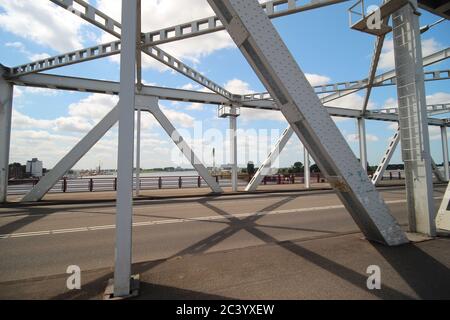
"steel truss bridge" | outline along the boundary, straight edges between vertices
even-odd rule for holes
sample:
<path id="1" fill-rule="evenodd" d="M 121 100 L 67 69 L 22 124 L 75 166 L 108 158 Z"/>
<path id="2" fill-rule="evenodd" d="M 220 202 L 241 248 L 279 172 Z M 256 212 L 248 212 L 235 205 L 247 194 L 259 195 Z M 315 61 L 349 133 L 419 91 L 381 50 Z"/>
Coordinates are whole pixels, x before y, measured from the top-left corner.
<path id="1" fill-rule="evenodd" d="M 116 253 L 114 287 L 114 296 L 126 296 L 130 294 L 131 238 L 133 182 L 134 117 L 138 116 L 137 127 L 138 132 L 136 166 L 140 168 L 140 123 L 141 111 L 152 114 L 215 194 L 222 193 L 222 189 L 159 107 L 158 100 L 194 102 L 220 106 L 224 111 L 221 115 L 229 118 L 231 131 L 236 132 L 238 108 L 247 108 L 280 111 L 288 122 L 288 126 L 245 190 L 252 191 L 256 189 L 294 132 L 300 139 L 305 149 L 305 167 L 309 167 L 310 156 L 316 162 L 367 239 L 392 246 L 408 242 L 407 238 L 378 193 L 376 186 L 400 142 L 405 169 L 410 223 L 410 231 L 435 236 L 437 227 L 444 229 L 449 217 L 440 211 L 436 222 L 432 196 L 432 173 L 441 181 L 449 181 L 449 167 L 447 129 L 450 120 L 433 117 L 450 112 L 450 104 L 425 105 L 425 83 L 450 79 L 450 70 L 438 70 L 424 71 L 424 67 L 429 67 L 450 57 L 450 47 L 423 57 L 421 50 L 421 33 L 428 29 L 420 27 L 418 13 L 419 6 L 448 20 L 448 1 L 438 6 L 430 5 L 430 1 L 404 0 L 381 1 L 379 10 L 366 14 L 363 0 L 358 0 L 349 10 L 351 15 L 360 7 L 358 22 L 350 24 L 352 28 L 375 38 L 371 63 L 366 78 L 360 80 L 311 86 L 271 22 L 272 19 L 342 3 L 349 0 L 274 0 L 259 4 L 257 0 L 207 0 L 217 15 L 149 32 L 142 32 L 140 24 L 141 0 L 128 0 L 122 7 L 122 24 L 82 0 L 49 0 L 117 38 L 115 41 L 12 67 L 0 67 L 0 202 L 6 202 L 7 190 L 13 92 L 14 86 L 25 86 L 118 95 L 119 103 L 59 161 L 47 175 L 22 198 L 24 202 L 39 201 L 108 131 L 114 124 L 119 123 L 116 234 Z M 266 88 L 267 92 L 240 95 L 229 91 L 200 72 L 161 49 L 159 45 L 215 32 L 226 30 Z M 212 91 L 206 92 L 142 85 L 140 51 Z M 47 74 L 42 72 L 113 55 L 120 55 L 121 67 L 119 82 Z M 376 173 L 370 181 L 367 174 L 366 120 L 398 122 L 399 127 L 382 156 Z M 355 156 L 333 121 L 331 116 L 357 119 L 360 146 L 360 162 Z M 373 88 L 396 85 L 398 97 L 398 108 L 368 110 L 368 104 Z M 430 154 L 428 125 L 441 127 L 444 168 L 444 175 L 439 171 Z M 396 69 L 377 75 L 377 68 L 386 35 L 393 32 Z M 329 102 L 359 91 L 365 91 L 364 101 L 359 110 L 338 106 L 329 106 Z M 231 138 L 232 172 L 232 188 L 237 191 L 237 138 L 235 133 Z M 375 16 L 382 20 L 378 28 L 371 27 L 370 22 Z M 309 171 L 305 171 L 305 185 L 310 185 Z"/>

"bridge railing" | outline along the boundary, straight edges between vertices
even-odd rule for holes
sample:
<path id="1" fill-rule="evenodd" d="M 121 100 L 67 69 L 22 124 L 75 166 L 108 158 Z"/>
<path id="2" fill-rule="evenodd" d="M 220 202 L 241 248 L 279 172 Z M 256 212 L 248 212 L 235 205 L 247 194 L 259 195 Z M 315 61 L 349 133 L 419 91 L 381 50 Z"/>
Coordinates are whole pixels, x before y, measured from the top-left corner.
<path id="1" fill-rule="evenodd" d="M 53 188 L 48 192 L 53 193 L 86 192 L 96 192 L 117 191 L 117 177 L 86 177 L 70 179 L 71 178 L 64 178 L 57 182 Z M 133 188 L 138 182 L 141 190 L 176 189 L 185 188 L 204 188 L 208 187 L 204 179 L 199 176 L 162 176 L 140 177 L 139 182 L 135 179 L 133 181 Z M 304 177 L 301 172 L 300 174 L 284 174 L 268 175 L 262 180 L 261 185 L 304 184 Z M 39 180 L 35 179 L 9 180 L 8 194 L 15 195 L 26 194 Z M 231 186 L 230 175 L 218 175 L 214 177 L 218 183 L 223 187 Z M 384 174 L 383 180 L 396 180 L 404 178 L 401 172 L 389 172 Z M 310 179 L 311 183 L 325 183 L 326 179 L 319 173 L 310 173 Z M 250 178 L 247 174 L 240 174 L 238 182 L 240 186 L 244 186 L 249 182 Z"/>

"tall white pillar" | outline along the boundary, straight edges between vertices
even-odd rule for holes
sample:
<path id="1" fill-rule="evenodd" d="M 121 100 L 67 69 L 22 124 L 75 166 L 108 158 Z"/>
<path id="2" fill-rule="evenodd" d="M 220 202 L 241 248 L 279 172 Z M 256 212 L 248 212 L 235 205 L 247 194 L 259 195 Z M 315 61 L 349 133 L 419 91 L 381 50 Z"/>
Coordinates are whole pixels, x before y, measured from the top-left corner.
<path id="1" fill-rule="evenodd" d="M 238 172 L 237 163 L 237 123 L 236 108 L 232 106 L 232 115 L 229 116 L 230 122 L 230 156 L 232 168 L 231 173 L 231 179 L 232 191 L 234 192 L 238 191 L 238 175 L 237 170 Z"/>
<path id="2" fill-rule="evenodd" d="M 441 130 L 442 148 L 443 154 L 444 174 L 445 180 L 449 181 L 449 161 L 448 146 L 447 127 L 442 125 Z"/>
<path id="3" fill-rule="evenodd" d="M 434 218 L 435 214 L 434 207 L 432 177 L 432 167 L 429 140 L 425 91 L 421 42 L 418 14 L 413 8 L 417 8 L 417 0 L 413 0 L 393 14 L 393 34 L 394 52 L 397 80 L 396 79 L 398 101 L 400 134 L 402 153 L 402 157 L 405 164 L 405 174 L 408 205 L 409 227 L 411 232 L 416 232 L 434 236 L 436 232 Z"/>
<path id="4" fill-rule="evenodd" d="M 4 80 L 3 75 L 5 71 L 0 64 L 0 203 L 3 203 L 7 201 L 8 178 L 9 164 L 10 140 L 11 134 L 12 105 L 13 99 L 13 85 L 12 85 Z"/>
<path id="5" fill-rule="evenodd" d="M 135 192 L 136 196 L 140 196 L 140 165 L 141 137 L 141 110 L 140 107 L 137 111 L 137 120 L 136 141 L 136 171 L 135 176 L 136 174 L 136 180 L 135 184 L 136 184 L 135 188 Z"/>
<path id="6" fill-rule="evenodd" d="M 367 141 L 366 137 L 365 120 L 364 118 L 358 118 L 357 122 L 358 126 L 359 143 L 360 153 L 360 161 L 363 168 L 367 171 Z"/>
<path id="7" fill-rule="evenodd" d="M 305 188 L 308 189 L 310 188 L 310 166 L 309 151 L 304 147 L 303 146 L 304 154 L 304 180 Z"/>
<path id="8" fill-rule="evenodd" d="M 136 73 L 135 66 L 136 62 L 137 12 L 137 0 L 122 0 L 122 29 L 121 38 L 122 42 L 121 49 L 119 119 L 118 168 L 117 200 L 116 207 L 116 236 L 114 284 L 114 296 L 130 296 L 131 264 L 132 240 L 132 211 L 133 181 L 134 127 L 135 91 L 135 80 Z"/>

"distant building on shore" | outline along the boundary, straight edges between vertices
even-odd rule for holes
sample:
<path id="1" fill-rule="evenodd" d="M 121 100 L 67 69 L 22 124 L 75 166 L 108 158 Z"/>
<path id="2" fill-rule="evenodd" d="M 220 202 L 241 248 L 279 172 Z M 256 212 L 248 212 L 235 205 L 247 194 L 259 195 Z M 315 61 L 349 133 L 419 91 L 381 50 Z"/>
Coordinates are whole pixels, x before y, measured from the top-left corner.
<path id="1" fill-rule="evenodd" d="M 8 179 L 13 179 L 17 180 L 24 179 L 27 177 L 26 170 L 26 166 L 19 163 L 11 163 L 13 164 L 9 164 L 8 177 Z"/>
<path id="2" fill-rule="evenodd" d="M 26 166 L 26 173 L 30 175 L 32 177 L 42 177 L 43 175 L 43 162 L 39 160 L 36 158 L 32 158 L 32 160 L 27 161 Z"/>

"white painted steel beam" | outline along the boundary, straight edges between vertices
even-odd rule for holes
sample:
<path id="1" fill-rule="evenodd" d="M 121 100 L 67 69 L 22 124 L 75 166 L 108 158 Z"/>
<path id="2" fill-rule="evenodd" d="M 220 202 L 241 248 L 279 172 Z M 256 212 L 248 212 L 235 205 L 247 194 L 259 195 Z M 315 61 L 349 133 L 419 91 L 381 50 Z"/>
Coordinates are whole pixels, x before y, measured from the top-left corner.
<path id="1" fill-rule="evenodd" d="M 368 88 L 369 81 L 367 78 L 362 80 L 334 83 L 312 86 L 317 94 L 332 93 L 336 93 L 348 91 L 353 91 L 349 93 L 355 92 L 355 88 L 358 87 L 363 86 L 363 88 Z M 441 70 L 425 71 L 425 81 L 431 81 L 446 80 L 450 79 L 450 70 L 446 69 L 447 70 Z M 259 93 L 245 94 L 241 96 L 241 101 L 246 102 L 262 100 L 273 100 L 268 92 L 261 92 Z M 372 82 L 372 88 L 376 87 L 380 87 L 389 86 L 395 85 L 395 75 L 393 78 L 389 78 L 381 82 L 375 83 Z"/>
<path id="2" fill-rule="evenodd" d="M 233 192 L 238 192 L 238 175 L 237 152 L 237 116 L 231 115 L 229 117 L 230 151 L 230 160 L 232 168 L 231 169 L 231 187 Z M 236 107 L 231 107 L 231 113 L 236 115 Z"/>
<path id="3" fill-rule="evenodd" d="M 7 201 L 8 178 L 9 170 L 9 157 L 10 151 L 11 129 L 13 94 L 13 85 L 7 82 L 3 77 L 5 70 L 1 65 L 0 68 L 0 203 L 3 203 Z"/>
<path id="4" fill-rule="evenodd" d="M 303 146 L 304 156 L 304 184 L 306 189 L 310 189 L 311 184 L 310 181 L 310 159 L 309 152 L 305 146 Z"/>
<path id="5" fill-rule="evenodd" d="M 425 90 L 423 69 L 421 65 L 422 59 L 421 37 L 418 17 L 415 11 L 417 0 L 411 0 L 410 4 L 401 8 L 392 15 L 393 30 L 394 53 L 397 78 L 397 91 L 399 114 L 400 135 L 403 160 L 405 164 L 405 174 L 408 204 L 409 228 L 411 232 L 417 232 L 431 236 L 435 236 L 434 207 L 432 176 L 432 162 L 430 153 L 429 136 L 428 132 Z"/>
<path id="6" fill-rule="evenodd" d="M 450 181 L 447 186 L 446 190 L 437 214 L 435 219 L 436 227 L 438 230 L 442 230 L 446 232 L 450 232 Z"/>
<path id="7" fill-rule="evenodd" d="M 136 133 L 136 153 L 135 180 L 135 192 L 136 196 L 140 196 L 140 185 L 141 157 L 141 110 L 139 107 L 136 112 L 137 113 L 136 126 L 137 126 Z"/>
<path id="8" fill-rule="evenodd" d="M 6 79 L 11 83 L 21 86 L 28 86 L 44 88 L 97 93 L 112 94 L 117 95 L 119 90 L 119 84 L 116 82 L 102 80 L 72 77 L 38 73 L 40 74 L 28 74 L 14 78 Z M 158 96 L 161 100 L 169 100 L 191 102 L 196 102 L 210 104 L 217 104 L 232 105 L 233 103 L 226 99 L 216 94 L 206 92 L 149 86 L 143 86 L 139 94 L 154 96 Z M 273 100 L 268 93 L 258 93 L 260 94 L 245 95 L 241 96 L 243 107 L 251 107 L 270 110 L 279 110 Z M 429 81 L 438 80 L 450 79 L 450 70 L 438 70 L 425 73 Z M 326 87 L 327 92 L 343 91 L 348 90 L 346 87 L 336 84 L 333 91 L 330 91 L 333 84 L 331 84 Z M 389 85 L 395 85 L 391 78 Z M 379 110 L 371 110 L 370 112 L 379 112 Z M 397 121 L 394 117 L 392 121 Z M 361 116 L 357 114 L 355 117 Z"/>
<path id="9" fill-rule="evenodd" d="M 280 153 L 290 139 L 294 132 L 290 125 L 285 129 L 266 159 L 261 165 L 250 181 L 248 185 L 246 186 L 245 191 L 251 192 L 256 190 L 262 181 L 264 177 L 270 173 L 271 167 L 278 157 Z"/>
<path id="10" fill-rule="evenodd" d="M 363 169 L 367 172 L 367 141 L 366 136 L 365 119 L 363 118 L 358 118 L 357 120 L 358 132 L 359 142 L 360 158 L 360 162 Z"/>
<path id="11" fill-rule="evenodd" d="M 106 133 L 118 120 L 118 108 L 116 105 L 98 124 L 93 127 L 87 135 L 83 138 L 58 162 L 47 174 L 43 176 L 37 184 L 22 198 L 21 202 L 33 202 L 41 200 L 46 193 L 86 154 Z"/>
<path id="12" fill-rule="evenodd" d="M 281 111 L 303 143 L 311 153 L 327 179 L 332 185 L 357 224 L 368 239 L 390 245 L 397 245 L 408 242 L 405 235 L 375 188 L 371 183 L 337 127 L 322 104 L 267 16 L 256 1 L 230 0 L 207 0 L 213 9 L 219 17 L 233 39 L 271 95 L 281 107 Z"/>
<path id="13" fill-rule="evenodd" d="M 450 177 L 449 176 L 450 172 L 449 167 L 449 158 L 447 129 L 446 127 L 441 127 L 441 134 L 442 148 L 443 156 L 444 174 L 445 180 L 448 181 Z"/>
<path id="14" fill-rule="evenodd" d="M 7 79 L 10 83 L 21 86 L 26 86 L 83 92 L 100 93 L 114 95 L 118 95 L 119 91 L 119 82 L 73 77 L 37 73 L 24 75 L 13 79 Z M 144 85 L 138 93 L 142 95 L 155 96 L 162 100 L 167 100 L 189 102 L 195 102 L 209 104 L 216 104 L 233 105 L 229 100 L 215 93 L 180 89 L 149 86 Z M 256 101 L 247 103 L 244 106 L 269 110 L 278 109 L 273 102 Z"/>
<path id="15" fill-rule="evenodd" d="M 390 140 L 387 148 L 383 155 L 381 160 L 375 172 L 372 177 L 372 182 L 375 186 L 376 185 L 382 180 L 384 173 L 395 151 L 395 149 L 398 144 L 400 140 L 400 136 L 399 138 L 400 133 L 399 128 L 398 128 L 393 136 Z"/>
<path id="16" fill-rule="evenodd" d="M 151 97 L 137 96 L 137 103 L 140 109 L 149 111 L 163 128 L 176 145 L 198 173 L 205 181 L 214 193 L 222 193 L 223 191 L 213 176 L 211 176 L 206 168 L 201 161 L 180 134 L 161 110 L 158 104 L 158 99 L 155 97 Z"/>
<path id="17" fill-rule="evenodd" d="M 440 171 L 433 158 L 431 156 L 431 161 L 432 171 L 435 176 L 439 182 L 446 182 L 449 180 L 446 180 L 444 176 L 441 171 Z"/>
<path id="18" fill-rule="evenodd" d="M 386 35 L 384 34 L 376 38 L 374 51 L 371 62 L 367 84 L 367 88 L 363 104 L 361 113 L 364 114 L 367 109 L 368 104 L 369 102 L 370 96 L 374 83 L 376 73 L 381 53 Z"/>
<path id="19" fill-rule="evenodd" d="M 120 89 L 119 94 L 120 100 L 118 106 L 119 115 L 118 128 L 118 150 L 117 173 L 116 214 L 116 225 L 114 277 L 114 297 L 123 297 L 130 296 L 131 292 L 132 233 L 133 207 L 133 170 L 135 105 L 136 77 L 136 40 L 138 32 L 137 27 L 137 0 L 122 0 L 122 46 L 120 62 Z"/>
<path id="20" fill-rule="evenodd" d="M 29 74 L 13 79 L 8 79 L 9 82 L 19 86 L 27 86 L 43 88 L 67 90 L 74 91 L 98 93 L 117 95 L 119 90 L 119 84 L 116 82 L 81 78 L 43 74 Z M 162 100 L 205 103 L 203 104 L 226 105 L 231 106 L 233 104 L 225 98 L 214 93 L 150 86 L 143 86 L 139 94 L 146 96 L 155 96 Z M 332 116 L 341 117 L 358 118 L 362 116 L 359 110 L 337 107 L 326 106 L 328 113 Z M 239 107 L 267 110 L 280 110 L 274 101 L 260 100 L 244 103 Z M 365 112 L 364 119 L 398 122 L 398 118 L 396 114 L 380 113 L 375 110 Z M 429 125 L 446 126 L 450 125 L 447 121 L 440 119 L 428 118 Z"/>

